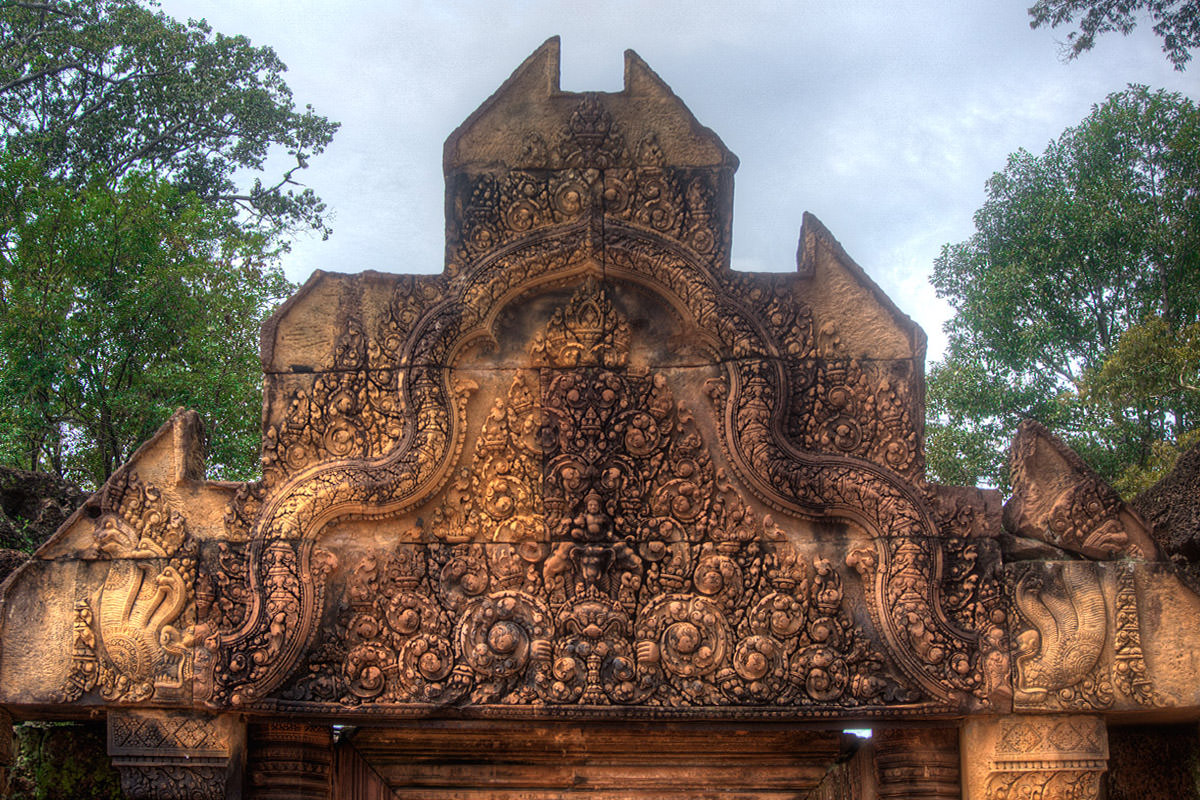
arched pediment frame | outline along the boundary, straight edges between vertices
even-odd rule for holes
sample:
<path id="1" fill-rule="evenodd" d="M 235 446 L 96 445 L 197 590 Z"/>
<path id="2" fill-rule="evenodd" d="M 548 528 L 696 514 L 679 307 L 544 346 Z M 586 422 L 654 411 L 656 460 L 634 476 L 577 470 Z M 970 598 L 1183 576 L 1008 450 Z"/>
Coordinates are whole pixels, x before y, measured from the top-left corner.
<path id="1" fill-rule="evenodd" d="M 720 431 L 719 446 L 740 483 L 770 509 L 815 522 L 849 522 L 866 532 L 872 543 L 844 553 L 844 564 L 860 576 L 872 621 L 882 637 L 888 657 L 927 703 L 953 708 L 986 705 L 1004 677 L 992 654 L 1004 637 L 994 620 L 984 633 L 947 614 L 944 590 L 948 571 L 969 572 L 974 564 L 947 564 L 948 555 L 925 487 L 884 466 L 853 455 L 807 450 L 786 433 L 784 421 L 798 385 L 818 388 L 812 375 L 822 356 L 797 275 L 761 281 L 710 266 L 704 255 L 652 230 L 598 216 L 532 233 L 495 248 L 449 277 L 438 276 L 403 285 L 392 305 L 406 322 L 377 337 L 376 351 L 396 346 L 383 356 L 408 424 L 391 449 L 375 458 L 326 458 L 253 496 L 246 492 L 230 518 L 250 520 L 247 573 L 251 595 L 259 598 L 237 628 L 216 633 L 207 670 L 199 669 L 201 693 L 213 705 L 251 706 L 270 697 L 292 673 L 318 633 L 332 556 L 318 546 L 323 530 L 349 519 L 394 520 L 426 503 L 447 485 L 468 443 L 466 407 L 472 387 L 459 368 L 465 354 L 496 341 L 498 319 L 508 310 L 540 295 L 589 283 L 605 293 L 632 287 L 656 299 L 718 373 L 709 390 Z"/>

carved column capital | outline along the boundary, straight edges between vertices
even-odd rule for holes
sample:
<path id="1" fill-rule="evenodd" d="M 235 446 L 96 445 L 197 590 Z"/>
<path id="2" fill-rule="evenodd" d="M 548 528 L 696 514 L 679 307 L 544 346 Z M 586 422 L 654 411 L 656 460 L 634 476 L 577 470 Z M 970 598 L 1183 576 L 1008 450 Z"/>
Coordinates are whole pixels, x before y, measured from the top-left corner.
<path id="1" fill-rule="evenodd" d="M 1008 800 L 1012 798 L 1035 797 L 1045 800 L 1093 800 L 1100 797 L 1102 775 L 1107 770 L 1108 756 L 1107 731 L 1103 717 L 1082 715 L 1013 715 L 1000 718 L 969 719 L 963 730 L 962 743 L 964 782 L 963 800 Z"/>
<path id="2" fill-rule="evenodd" d="M 232 800 L 241 797 L 241 778 L 244 761 L 244 723 L 232 716 L 209 716 L 185 712 L 145 710 L 110 711 L 108 718 L 108 753 L 119 772 L 124 793 L 131 800 Z"/>

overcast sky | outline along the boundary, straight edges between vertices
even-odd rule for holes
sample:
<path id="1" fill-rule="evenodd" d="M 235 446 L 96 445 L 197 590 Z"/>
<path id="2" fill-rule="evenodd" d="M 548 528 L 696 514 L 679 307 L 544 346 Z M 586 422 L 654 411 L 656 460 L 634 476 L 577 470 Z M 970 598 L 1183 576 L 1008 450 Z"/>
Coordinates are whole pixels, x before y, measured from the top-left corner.
<path id="1" fill-rule="evenodd" d="M 973 212 L 984 200 L 984 182 L 1018 147 L 1038 152 L 1110 93 L 1136 82 L 1200 96 L 1200 65 L 1183 74 L 1172 70 L 1147 24 L 1128 37 L 1110 35 L 1077 61 L 1061 63 L 1056 44 L 1067 32 L 1029 29 L 1026 0 L 955 0 L 951 2 L 632 2 L 393 0 L 163 0 L 164 11 L 178 18 L 205 18 L 216 30 L 272 46 L 289 67 L 288 81 L 298 101 L 343 124 L 331 147 L 300 176 L 334 209 L 333 237 L 300 239 L 283 264 L 290 279 L 303 282 L 312 270 L 434 272 L 443 268 L 442 142 L 548 36 L 562 36 L 562 89 L 620 91 L 624 48 L 633 48 L 742 161 L 736 180 L 733 263 L 743 270 L 792 270 L 802 211 L 815 213 L 862 266 L 930 336 L 930 360 L 939 356 L 945 341 L 940 328 L 951 312 L 927 283 L 941 245 L 970 237 Z"/>

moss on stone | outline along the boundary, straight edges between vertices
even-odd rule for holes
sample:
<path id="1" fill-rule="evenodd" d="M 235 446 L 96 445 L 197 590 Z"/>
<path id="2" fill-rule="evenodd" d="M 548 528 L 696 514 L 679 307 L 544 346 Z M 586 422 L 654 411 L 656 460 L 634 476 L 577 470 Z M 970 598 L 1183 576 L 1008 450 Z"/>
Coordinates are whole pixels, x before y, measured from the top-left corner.
<path id="1" fill-rule="evenodd" d="M 78 800 L 83 797 L 98 800 L 123 800 L 119 777 L 107 754 L 104 723 L 26 723 L 14 727 L 15 762 L 11 778 L 11 797 L 15 800 Z"/>

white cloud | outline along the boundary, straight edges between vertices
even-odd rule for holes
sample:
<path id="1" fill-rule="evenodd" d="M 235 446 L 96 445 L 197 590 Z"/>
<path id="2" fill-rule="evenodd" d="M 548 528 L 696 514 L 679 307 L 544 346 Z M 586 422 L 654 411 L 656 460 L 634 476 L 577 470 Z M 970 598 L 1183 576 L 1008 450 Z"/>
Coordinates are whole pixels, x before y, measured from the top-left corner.
<path id="1" fill-rule="evenodd" d="M 1150 31 L 1101 39 L 1096 50 L 1069 64 L 1058 62 L 1054 32 L 1029 30 L 1024 2 L 740 2 L 736 9 L 718 2 L 462 2 L 323 2 L 167 0 L 163 9 L 176 17 L 207 17 L 215 28 L 273 46 L 286 63 L 295 97 L 344 124 L 329 152 L 314 160 L 304 178 L 336 211 L 335 234 L 328 242 L 301 239 L 285 265 L 290 277 L 302 280 L 312 269 L 436 271 L 443 253 L 441 146 L 444 138 L 549 35 L 562 34 L 564 90 L 619 90 L 623 49 L 635 48 L 741 159 L 735 210 L 734 264 L 744 268 L 792 270 L 801 213 L 815 212 L 855 258 L 930 335 L 931 358 L 941 351 L 940 327 L 949 312 L 928 287 L 927 274 L 941 244 L 970 236 L 972 214 L 983 198 L 983 181 L 1018 147 L 1038 151 L 1108 94 L 1134 81 L 1196 94 L 1193 77 L 1172 71 Z"/>

